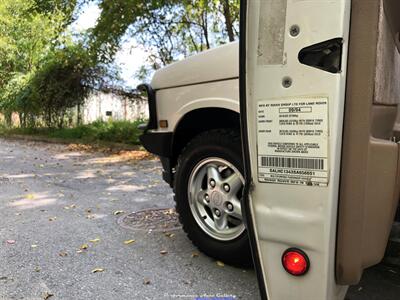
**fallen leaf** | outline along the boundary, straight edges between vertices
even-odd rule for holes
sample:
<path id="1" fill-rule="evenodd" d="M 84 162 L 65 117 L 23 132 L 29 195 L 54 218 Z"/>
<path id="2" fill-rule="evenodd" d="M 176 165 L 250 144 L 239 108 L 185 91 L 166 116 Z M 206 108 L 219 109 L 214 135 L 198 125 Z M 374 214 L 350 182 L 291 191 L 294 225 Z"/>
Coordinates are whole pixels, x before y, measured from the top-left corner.
<path id="1" fill-rule="evenodd" d="M 38 247 L 38 245 L 34 245 L 36 244 L 30 246 L 32 247 L 30 248 L 34 248 L 33 249 Z"/>
<path id="2" fill-rule="evenodd" d="M 29 194 L 25 196 L 26 199 L 31 200 L 35 199 L 35 195 L 31 194 Z"/>
<path id="3" fill-rule="evenodd" d="M 41 268 L 39 267 L 35 267 L 34 271 L 36 272 L 40 272 L 41 270 Z"/>
<path id="4" fill-rule="evenodd" d="M 6 243 L 10 245 L 13 245 L 17 242 L 14 240 L 7 240 Z"/>
<path id="5" fill-rule="evenodd" d="M 223 262 L 219 261 L 217 261 L 216 264 L 220 267 L 224 267 L 225 265 Z"/>
<path id="6" fill-rule="evenodd" d="M 97 268 L 95 269 L 94 269 L 90 272 L 92 273 L 97 273 L 106 271 L 102 268 Z"/>
<path id="7" fill-rule="evenodd" d="M 89 246 L 88 244 L 84 244 L 79 248 L 82 250 L 86 250 L 90 247 Z"/>
<path id="8" fill-rule="evenodd" d="M 199 253 L 195 252 L 193 252 L 191 256 L 193 257 L 191 258 L 194 258 L 199 257 Z"/>
<path id="9" fill-rule="evenodd" d="M 171 238 L 175 236 L 175 234 L 173 233 L 165 233 L 165 236 L 169 238 Z"/>
<path id="10" fill-rule="evenodd" d="M 161 250 L 160 253 L 161 255 L 165 255 L 168 254 L 168 251 L 164 250 Z"/>
<path id="11" fill-rule="evenodd" d="M 64 251 L 61 251 L 59 254 L 60 257 L 67 257 L 68 255 L 68 253 Z"/>
<path id="12" fill-rule="evenodd" d="M 97 239 L 93 239 L 88 242 L 94 243 L 96 243 L 100 242 L 100 238 L 95 238 Z"/>
<path id="13" fill-rule="evenodd" d="M 173 215 L 175 212 L 175 210 L 171 208 L 171 209 L 168 210 L 163 212 L 165 216 L 166 215 Z"/>
<path id="14" fill-rule="evenodd" d="M 79 254 L 83 253 L 83 250 L 78 250 L 75 252 Z"/>
<path id="15" fill-rule="evenodd" d="M 54 296 L 54 294 L 47 292 L 46 291 L 43 295 L 43 299 L 46 300 L 47 300 L 52 297 Z"/>
<path id="16" fill-rule="evenodd" d="M 127 240 L 123 242 L 125 243 L 123 244 L 128 245 L 136 242 L 134 241 L 136 240 Z"/>
<path id="17" fill-rule="evenodd" d="M 125 213 L 124 212 L 123 210 L 122 210 L 118 210 L 113 213 L 115 216 Z"/>
<path id="18" fill-rule="evenodd" d="M 143 283 L 145 285 L 149 285 L 151 283 L 150 279 L 146 278 L 144 278 Z"/>

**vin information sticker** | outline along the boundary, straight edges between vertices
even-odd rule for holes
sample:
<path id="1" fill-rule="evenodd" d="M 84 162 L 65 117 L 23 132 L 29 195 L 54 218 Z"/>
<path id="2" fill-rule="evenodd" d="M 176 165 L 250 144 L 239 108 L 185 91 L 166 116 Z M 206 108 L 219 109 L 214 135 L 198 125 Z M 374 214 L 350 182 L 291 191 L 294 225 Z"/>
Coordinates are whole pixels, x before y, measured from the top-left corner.
<path id="1" fill-rule="evenodd" d="M 257 122 L 258 148 L 258 176 L 259 182 L 294 185 L 327 186 L 329 181 L 328 148 L 329 135 L 328 104 L 328 98 L 321 97 L 299 98 L 275 100 L 267 100 L 258 102 Z"/>

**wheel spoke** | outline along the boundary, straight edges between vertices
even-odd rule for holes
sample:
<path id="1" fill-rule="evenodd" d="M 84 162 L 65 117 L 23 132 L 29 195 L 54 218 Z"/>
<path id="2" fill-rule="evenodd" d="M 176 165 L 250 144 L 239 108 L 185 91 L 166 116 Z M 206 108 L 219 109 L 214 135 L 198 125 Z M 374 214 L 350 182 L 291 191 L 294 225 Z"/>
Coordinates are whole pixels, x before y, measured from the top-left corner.
<path id="1" fill-rule="evenodd" d="M 227 212 L 230 216 L 234 217 L 240 220 L 243 220 L 241 208 L 241 204 L 239 199 L 237 197 L 233 197 L 230 202 L 232 203 L 233 207 L 233 211 L 229 212 Z"/>
<path id="2" fill-rule="evenodd" d="M 228 222 L 227 218 L 227 214 L 223 213 L 222 213 L 220 217 L 214 216 L 214 222 L 217 229 L 222 231 L 226 229 L 227 229 Z"/>
<path id="3" fill-rule="evenodd" d="M 221 176 L 216 166 L 210 165 L 207 167 L 207 171 L 208 181 L 210 181 L 210 179 L 213 179 L 217 184 L 221 182 Z M 209 185 L 209 182 L 208 183 Z"/>
<path id="4" fill-rule="evenodd" d="M 205 205 L 207 204 L 205 197 L 207 193 L 208 192 L 204 190 L 200 190 L 195 197 L 195 198 L 200 204 Z"/>
<path id="5" fill-rule="evenodd" d="M 224 183 L 229 185 L 230 189 L 230 193 L 234 195 L 238 192 L 243 185 L 243 183 L 238 174 L 237 173 L 233 173 L 232 175 L 227 178 L 224 182 Z"/>

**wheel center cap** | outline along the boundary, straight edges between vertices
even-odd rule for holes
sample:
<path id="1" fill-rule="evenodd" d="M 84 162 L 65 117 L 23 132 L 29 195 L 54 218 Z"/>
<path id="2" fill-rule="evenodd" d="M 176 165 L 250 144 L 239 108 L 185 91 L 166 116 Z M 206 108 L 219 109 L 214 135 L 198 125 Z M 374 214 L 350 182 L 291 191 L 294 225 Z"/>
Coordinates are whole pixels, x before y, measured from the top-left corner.
<path id="1" fill-rule="evenodd" d="M 215 191 L 211 193 L 211 201 L 214 206 L 218 208 L 222 208 L 223 204 L 225 201 L 225 197 L 221 192 Z"/>

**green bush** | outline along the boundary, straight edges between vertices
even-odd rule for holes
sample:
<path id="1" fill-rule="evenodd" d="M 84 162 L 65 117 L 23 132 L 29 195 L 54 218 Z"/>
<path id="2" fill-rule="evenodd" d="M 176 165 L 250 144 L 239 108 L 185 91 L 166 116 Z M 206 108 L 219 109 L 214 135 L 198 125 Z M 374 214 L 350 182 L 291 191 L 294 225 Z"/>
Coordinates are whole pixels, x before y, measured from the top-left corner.
<path id="1" fill-rule="evenodd" d="M 78 127 L 57 129 L 53 128 L 23 128 L 5 129 L 7 133 L 14 134 L 36 135 L 49 137 L 50 138 L 54 138 L 68 140 L 81 140 L 85 142 L 95 142 L 100 141 L 138 145 L 140 144 L 139 137 L 141 132 L 138 128 L 139 125 L 145 122 L 144 120 L 138 120 L 136 121 L 111 121 L 107 122 L 103 121 L 96 121 L 90 124 L 77 126 Z M 2 130 L 0 125 L 0 134 Z"/>

